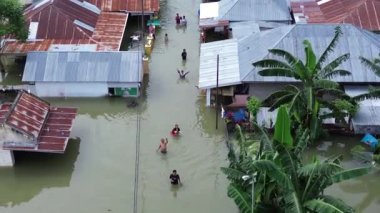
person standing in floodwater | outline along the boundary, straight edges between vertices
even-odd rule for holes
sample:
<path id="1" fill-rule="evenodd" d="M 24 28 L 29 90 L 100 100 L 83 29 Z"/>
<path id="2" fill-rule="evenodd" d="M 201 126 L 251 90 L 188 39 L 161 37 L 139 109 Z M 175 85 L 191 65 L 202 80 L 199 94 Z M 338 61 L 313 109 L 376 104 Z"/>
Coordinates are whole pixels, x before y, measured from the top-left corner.
<path id="1" fill-rule="evenodd" d="M 164 41 L 167 42 L 169 41 L 167 32 L 165 35 Z"/>
<path id="2" fill-rule="evenodd" d="M 180 18 L 181 18 L 177 12 L 175 19 L 177 25 L 181 24 L 180 23 Z"/>
<path id="3" fill-rule="evenodd" d="M 163 154 L 166 154 L 167 152 L 167 148 L 168 140 L 169 139 L 165 138 L 166 140 L 163 139 L 163 137 L 160 141 L 160 143 L 158 149 L 155 151 L 161 150 L 159 151 Z"/>
<path id="4" fill-rule="evenodd" d="M 169 177 L 170 181 L 171 179 L 171 184 L 174 185 L 182 184 L 181 183 L 180 176 L 178 175 L 176 170 L 173 170 Z"/>
<path id="5" fill-rule="evenodd" d="M 183 49 L 183 52 L 181 53 L 182 59 L 183 60 L 185 61 L 187 57 L 187 54 L 186 49 Z"/>

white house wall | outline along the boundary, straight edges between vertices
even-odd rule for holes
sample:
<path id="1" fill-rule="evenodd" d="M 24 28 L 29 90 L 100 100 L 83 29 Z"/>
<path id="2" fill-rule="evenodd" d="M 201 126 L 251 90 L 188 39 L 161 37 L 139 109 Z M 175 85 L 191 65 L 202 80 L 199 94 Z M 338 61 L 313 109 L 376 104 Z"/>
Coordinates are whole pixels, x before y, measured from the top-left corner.
<path id="1" fill-rule="evenodd" d="M 36 90 L 36 94 L 41 97 L 99 97 L 108 95 L 108 87 L 106 82 L 102 83 L 88 83 L 84 82 L 76 83 L 68 83 L 64 82 L 60 83 L 54 82 L 35 82 Z"/>

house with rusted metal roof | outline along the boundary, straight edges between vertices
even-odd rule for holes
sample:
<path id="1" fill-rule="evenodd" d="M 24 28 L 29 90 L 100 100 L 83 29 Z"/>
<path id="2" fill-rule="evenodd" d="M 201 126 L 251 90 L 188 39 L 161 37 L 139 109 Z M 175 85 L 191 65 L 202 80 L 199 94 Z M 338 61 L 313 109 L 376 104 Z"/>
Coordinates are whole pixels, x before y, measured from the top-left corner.
<path id="1" fill-rule="evenodd" d="M 82 45 L 93 45 L 91 50 L 98 51 L 119 51 L 128 17 L 128 13 L 113 12 L 103 11 L 95 5 L 82 0 L 42 0 L 27 7 L 24 12 L 25 17 L 29 31 L 28 40 L 24 43 L 11 39 L 6 39 L 0 50 L 1 54 L 25 55 L 30 51 L 47 51 L 54 45 L 55 49 L 69 50 L 74 51 L 81 48 Z"/>
<path id="2" fill-rule="evenodd" d="M 380 31 L 380 0 L 292 0 L 291 5 L 292 10 L 296 23 L 349 23 L 359 27 L 365 29 L 372 31 Z"/>
<path id="3" fill-rule="evenodd" d="M 0 105 L 1 138 L 0 139 L 2 150 L 19 151 L 43 152 L 48 153 L 64 153 L 69 139 L 72 128 L 73 122 L 77 114 L 77 108 L 59 107 L 53 107 L 47 102 L 32 94 L 25 91 L 20 91 L 13 103 L 4 103 Z"/>
<path id="4" fill-rule="evenodd" d="M 110 96 L 136 97 L 140 95 L 140 89 L 143 77 L 142 54 L 138 51 L 101 52 L 83 51 L 66 51 L 62 52 L 50 51 L 48 52 L 32 52 L 28 53 L 23 75 L 22 81 L 29 85 L 30 90 L 40 97 L 98 97 L 112 95 Z"/>
<path id="5" fill-rule="evenodd" d="M 103 11 L 109 11 L 116 12 L 121 11 L 129 13 L 132 15 L 151 15 L 160 10 L 160 4 L 159 0 L 143 0 L 145 1 L 137 0 L 83 0 L 95 5 Z M 144 5 L 142 8 L 142 4 Z"/>

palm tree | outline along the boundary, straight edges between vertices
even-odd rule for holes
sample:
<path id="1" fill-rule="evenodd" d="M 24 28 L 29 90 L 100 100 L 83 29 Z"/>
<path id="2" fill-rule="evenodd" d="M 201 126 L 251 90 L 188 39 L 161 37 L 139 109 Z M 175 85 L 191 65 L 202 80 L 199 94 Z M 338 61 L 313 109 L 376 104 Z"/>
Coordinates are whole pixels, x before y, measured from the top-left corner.
<path id="1" fill-rule="evenodd" d="M 266 59 L 253 63 L 253 66 L 261 69 L 258 73 L 262 76 L 281 76 L 293 78 L 301 83 L 300 87 L 292 85 L 288 85 L 283 89 L 272 94 L 264 100 L 264 104 L 270 105 L 273 110 L 284 104 L 287 104 L 293 117 L 297 123 L 296 124 L 300 125 L 304 128 L 309 128 L 312 142 L 316 139 L 320 131 L 321 119 L 319 114 L 321 107 L 330 107 L 322 105 L 326 102 L 326 94 L 330 98 L 336 99 L 337 98 L 346 99 L 348 98 L 343 91 L 339 88 L 339 84 L 329 79 L 338 75 L 342 76 L 351 74 L 348 70 L 337 69 L 341 64 L 349 59 L 350 55 L 347 53 L 338 57 L 326 65 L 327 59 L 329 55 L 333 51 L 337 44 L 342 33 L 339 26 L 335 30 L 335 34 L 332 40 L 318 60 L 308 39 L 303 42 L 306 58 L 304 62 L 287 51 L 279 49 L 270 49 L 269 52 L 274 55 L 282 57 L 284 60 Z"/>
<path id="2" fill-rule="evenodd" d="M 246 154 L 248 152 L 240 152 L 240 157 L 234 157 L 229 168 L 221 168 L 231 182 L 228 188 L 228 195 L 235 201 L 242 213 L 249 212 L 339 212 L 355 212 L 352 208 L 339 199 L 324 194 L 324 190 L 329 186 L 336 183 L 363 175 L 369 173 L 370 167 L 365 167 L 347 170 L 344 170 L 340 164 L 340 156 L 331 157 L 325 160 L 321 161 L 315 158 L 312 162 L 308 163 L 303 162 L 304 151 L 310 141 L 307 129 L 297 131 L 296 136 L 293 141 L 286 132 L 290 132 L 290 119 L 287 111 L 284 107 L 280 107 L 277 117 L 274 136 L 271 140 L 266 133 L 256 125 L 257 131 L 260 138 L 260 148 L 254 156 Z M 255 174 L 256 181 L 249 182 L 242 180 L 242 176 L 249 174 Z M 254 183 L 254 193 L 249 192 Z M 254 205 L 252 205 L 252 197 L 254 201 Z"/>

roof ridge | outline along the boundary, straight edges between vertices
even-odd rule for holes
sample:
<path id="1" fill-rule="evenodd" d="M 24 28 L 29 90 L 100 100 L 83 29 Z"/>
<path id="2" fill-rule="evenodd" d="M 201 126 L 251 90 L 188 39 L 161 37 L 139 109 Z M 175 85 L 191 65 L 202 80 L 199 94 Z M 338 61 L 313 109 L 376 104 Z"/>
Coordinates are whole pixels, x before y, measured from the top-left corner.
<path id="1" fill-rule="evenodd" d="M 297 24 L 295 25 L 291 25 L 280 27 L 270 30 L 272 32 L 275 30 L 277 30 L 281 28 L 289 28 L 287 32 L 286 32 L 273 44 L 271 49 L 272 49 L 281 42 L 284 38 L 286 36 L 297 26 L 298 26 Z M 245 81 L 244 80 L 249 74 L 255 70 L 256 69 L 252 69 L 252 70 L 246 73 L 242 79 L 241 77 L 241 81 Z M 263 57 L 267 57 L 269 54 L 269 48 L 267 50 L 267 54 Z M 263 34 L 266 33 L 271 33 L 267 31 L 263 31 L 265 32 L 259 32 Z M 253 33 L 252 37 L 254 35 Z"/>
<path id="2" fill-rule="evenodd" d="M 227 13 L 233 9 L 240 0 L 235 0 L 236 2 L 232 4 L 230 8 L 227 10 L 226 9 L 226 13 L 223 15 L 224 16 L 220 18 L 223 18 Z M 223 2 L 227 2 L 232 1 L 234 0 L 226 0 Z M 220 5 L 221 0 L 219 3 L 219 7 Z"/>

